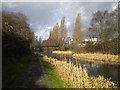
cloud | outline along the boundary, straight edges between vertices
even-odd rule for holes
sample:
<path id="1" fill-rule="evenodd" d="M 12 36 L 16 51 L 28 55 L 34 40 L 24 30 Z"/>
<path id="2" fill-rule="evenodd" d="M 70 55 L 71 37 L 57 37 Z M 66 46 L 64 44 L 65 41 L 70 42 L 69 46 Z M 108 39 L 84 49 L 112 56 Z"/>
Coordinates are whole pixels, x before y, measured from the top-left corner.
<path id="1" fill-rule="evenodd" d="M 54 27 L 52 26 L 47 26 L 45 27 L 37 32 L 36 32 L 35 36 L 41 36 L 42 39 L 45 40 L 49 37 L 49 34 L 50 30 Z"/>
<path id="2" fill-rule="evenodd" d="M 116 3 L 112 2 L 15 2 L 4 2 L 3 5 L 2 9 L 5 10 L 15 12 L 21 12 L 29 18 L 28 24 L 29 23 L 31 28 L 32 28 L 36 35 L 38 35 L 42 36 L 42 39 L 47 39 L 49 36 L 49 32 L 52 27 L 58 22 L 60 23 L 63 16 L 67 17 L 66 18 L 66 23 L 68 30 L 69 36 L 73 35 L 72 34 L 72 31 L 74 27 L 75 20 L 78 13 L 82 14 L 81 15 L 82 30 L 90 27 L 90 21 L 92 17 L 92 15 L 95 11 L 100 10 L 111 10 L 115 7 Z"/>
<path id="3" fill-rule="evenodd" d="M 13 8 L 17 7 L 17 4 L 13 2 L 9 3 L 3 3 L 3 7 L 5 5 L 9 8 Z"/>
<path id="4" fill-rule="evenodd" d="M 21 12 L 26 15 L 29 19 L 29 22 L 27 23 L 31 24 L 31 25 L 35 32 L 37 32 L 37 30 L 36 30 L 38 26 L 42 26 L 40 27 L 43 28 L 47 25 L 52 25 L 56 20 L 54 17 L 54 13 L 53 13 L 55 8 L 59 7 L 59 3 L 50 3 L 44 2 L 38 3 L 40 2 L 36 3 L 33 3 L 35 2 L 31 3 L 27 2 L 26 4 L 26 2 L 22 3 L 16 2 L 18 3 L 3 3 L 3 10 L 6 10 L 16 12 Z"/>
<path id="5" fill-rule="evenodd" d="M 71 0 L 18 0 L 20 1 L 16 0 L 2 0 L 2 2 L 119 2 L 119 0 L 73 0 L 75 1 Z"/>
<path id="6" fill-rule="evenodd" d="M 114 3 L 112 5 L 112 10 L 115 10 L 117 8 L 118 4 Z"/>
<path id="7" fill-rule="evenodd" d="M 66 22 L 66 26 L 69 27 L 70 26 L 70 22 Z"/>

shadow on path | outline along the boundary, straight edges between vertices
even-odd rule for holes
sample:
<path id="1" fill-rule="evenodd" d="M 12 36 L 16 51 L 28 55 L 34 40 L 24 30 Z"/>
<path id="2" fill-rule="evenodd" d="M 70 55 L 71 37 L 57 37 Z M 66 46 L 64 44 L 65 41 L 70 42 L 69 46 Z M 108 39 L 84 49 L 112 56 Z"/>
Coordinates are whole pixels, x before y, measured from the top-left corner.
<path id="1" fill-rule="evenodd" d="M 38 55 L 33 55 L 33 57 L 30 62 L 28 66 L 24 71 L 22 74 L 21 72 L 21 76 L 20 74 L 19 79 L 18 77 L 14 83 L 14 86 L 12 87 L 17 88 L 46 88 L 46 86 L 43 86 L 41 82 L 42 80 L 41 81 L 41 76 L 44 74 L 40 65 L 40 62 L 37 56 Z"/>

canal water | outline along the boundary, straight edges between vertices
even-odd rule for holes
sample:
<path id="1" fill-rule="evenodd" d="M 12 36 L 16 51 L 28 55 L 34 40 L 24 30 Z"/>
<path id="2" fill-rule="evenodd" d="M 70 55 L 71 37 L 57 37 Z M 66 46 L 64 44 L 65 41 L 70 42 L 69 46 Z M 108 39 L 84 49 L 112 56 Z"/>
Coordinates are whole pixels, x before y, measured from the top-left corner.
<path id="1" fill-rule="evenodd" d="M 59 60 L 63 60 L 68 62 L 69 63 L 70 62 L 74 64 L 74 65 L 78 65 L 77 64 L 81 66 L 83 68 L 87 68 L 87 71 L 89 76 L 98 77 L 99 75 L 104 76 L 104 77 L 109 79 L 110 78 L 112 79 L 110 80 L 116 83 L 119 88 L 120 86 L 120 65 L 109 64 L 94 62 L 84 60 L 76 59 L 73 58 L 72 55 L 64 55 L 56 54 L 52 54 L 52 57 L 58 59 Z"/>

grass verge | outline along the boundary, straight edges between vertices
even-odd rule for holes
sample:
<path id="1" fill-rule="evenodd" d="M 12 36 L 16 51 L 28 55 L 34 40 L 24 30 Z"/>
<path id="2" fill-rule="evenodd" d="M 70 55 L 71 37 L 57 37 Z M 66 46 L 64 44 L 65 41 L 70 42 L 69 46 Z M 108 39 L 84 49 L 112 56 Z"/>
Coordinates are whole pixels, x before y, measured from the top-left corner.
<path id="1" fill-rule="evenodd" d="M 43 59 L 44 58 L 39 55 L 39 61 L 40 59 L 43 66 L 47 76 L 47 78 L 50 83 L 51 88 L 68 88 L 71 86 L 69 84 L 62 80 L 62 79 L 57 73 L 52 66 L 51 63 L 50 63 Z M 46 85 L 46 83 L 44 79 L 44 76 L 42 76 L 42 82 L 44 85 L 45 87 Z"/>

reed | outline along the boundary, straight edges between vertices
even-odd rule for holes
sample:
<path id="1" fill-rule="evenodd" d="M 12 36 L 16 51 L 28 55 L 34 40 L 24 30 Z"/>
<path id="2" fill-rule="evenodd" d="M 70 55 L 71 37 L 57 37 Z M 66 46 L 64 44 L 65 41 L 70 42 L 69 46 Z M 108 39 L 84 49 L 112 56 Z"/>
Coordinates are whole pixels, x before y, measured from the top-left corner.
<path id="1" fill-rule="evenodd" d="M 96 77 L 92 77 L 88 76 L 87 69 L 85 68 L 81 68 L 81 66 L 79 66 L 79 68 L 71 63 L 67 63 L 66 61 L 59 61 L 56 59 L 54 59 L 50 57 L 44 56 L 44 59 L 51 63 L 52 65 L 60 76 L 62 77 L 62 79 L 68 82 L 72 85 L 73 88 L 112 88 L 117 87 L 114 85 L 116 84 L 111 81 L 109 80 L 111 79 L 106 79 L 102 76 Z"/>
<path id="2" fill-rule="evenodd" d="M 52 51 L 52 53 L 59 54 L 72 54 L 74 52 L 70 51 Z"/>
<path id="3" fill-rule="evenodd" d="M 117 55 L 104 54 L 98 53 L 83 53 L 85 54 L 81 53 L 83 54 L 73 54 L 73 58 L 81 59 L 82 58 L 89 60 L 97 61 L 110 62 L 116 63 L 120 64 L 119 56 Z"/>

